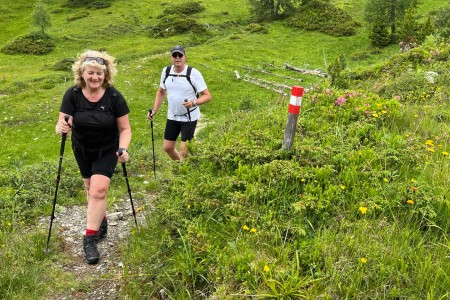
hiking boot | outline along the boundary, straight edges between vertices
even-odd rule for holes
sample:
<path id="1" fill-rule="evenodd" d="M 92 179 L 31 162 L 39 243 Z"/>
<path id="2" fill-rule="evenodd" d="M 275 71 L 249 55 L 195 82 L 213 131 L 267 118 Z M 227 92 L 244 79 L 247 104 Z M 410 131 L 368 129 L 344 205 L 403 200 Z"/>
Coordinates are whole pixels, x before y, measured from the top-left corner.
<path id="1" fill-rule="evenodd" d="M 98 231 L 97 235 L 95 237 L 96 242 L 99 242 L 101 240 L 106 236 L 108 228 L 108 224 L 107 219 L 104 219 L 101 224 Z"/>
<path id="2" fill-rule="evenodd" d="M 86 261 L 87 259 L 88 264 L 94 264 L 98 263 L 100 256 L 100 254 L 97 249 L 96 240 L 95 241 L 96 236 L 95 235 L 91 235 L 89 236 L 84 236 L 83 243 L 83 247 L 85 255 Z"/>

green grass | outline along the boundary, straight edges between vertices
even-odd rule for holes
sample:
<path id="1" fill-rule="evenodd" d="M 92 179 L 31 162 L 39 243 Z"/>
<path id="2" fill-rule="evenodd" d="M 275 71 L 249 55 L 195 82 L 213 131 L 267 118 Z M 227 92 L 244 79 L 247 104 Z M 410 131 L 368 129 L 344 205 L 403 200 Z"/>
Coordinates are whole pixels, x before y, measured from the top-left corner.
<path id="1" fill-rule="evenodd" d="M 355 36 L 337 38 L 318 33 L 289 28 L 281 21 L 266 24 L 269 33 L 252 33 L 245 29 L 249 14 L 245 2 L 212 0 L 201 3 L 207 8 L 196 17 L 199 23 L 210 25 L 207 38 L 189 34 L 159 39 L 150 37 L 148 27 L 159 23 L 157 18 L 169 3 L 162 1 L 113 1 L 110 8 L 98 10 L 68 9 L 55 0 L 46 0 L 53 26 L 47 32 L 55 38 L 56 49 L 46 56 L 0 55 L 0 141 L 4 155 L 0 163 L 1 247 L 0 299 L 43 299 L 80 284 L 54 265 L 51 261 L 68 259 L 56 254 L 42 256 L 45 232 L 24 233 L 23 227 L 32 228 L 37 217 L 50 214 L 61 139 L 53 133 L 63 93 L 74 81 L 70 72 L 52 70 L 53 65 L 65 58 L 74 58 L 86 49 L 103 48 L 117 58 L 119 71 L 115 84 L 129 103 L 133 140 L 130 147 L 131 159 L 128 168 L 134 196 L 138 199 L 147 193 L 158 193 L 155 212 L 147 211 L 150 231 L 137 231 L 122 247 L 124 269 L 121 280 L 124 299 L 143 299 L 164 288 L 171 299 L 193 299 L 203 293 L 211 298 L 318 299 L 446 299 L 450 285 L 448 273 L 449 235 L 449 163 L 447 62 L 437 59 L 412 69 L 413 55 L 400 55 L 396 45 L 377 51 L 372 50 L 364 25 Z M 188 63 L 202 71 L 214 100 L 201 108 L 207 125 L 190 145 L 191 159 L 183 164 L 172 163 L 162 149 L 166 106 L 162 107 L 154 122 L 157 181 L 153 179 L 151 134 L 145 111 L 153 104 L 161 69 L 169 63 L 168 48 L 179 43 L 187 46 Z M 289 98 L 236 78 L 235 69 L 241 74 L 311 89 L 305 95 L 292 152 L 283 152 L 281 148 Z M 32 31 L 30 24 L 33 4 L 22 0 L 12 2 L 0 0 L 0 40 L 7 43 Z M 68 140 L 58 201 L 64 206 L 84 203 L 83 189 Z M 333 89 L 323 78 L 300 74 L 283 68 L 285 63 L 309 69 L 326 69 L 341 53 L 347 57 L 349 90 Z M 427 86 L 416 86 L 425 72 L 438 69 L 441 75 L 434 86 L 431 98 L 426 98 Z M 109 198 L 109 206 L 125 195 L 126 189 L 119 172 L 113 178 Z M 333 1 L 359 21 L 363 23 L 363 2 Z M 405 88 L 404 98 L 396 101 L 387 88 L 383 97 L 373 94 L 383 86 Z M 426 0 L 420 6 L 422 14 L 440 5 L 442 1 Z M 408 77 L 393 76 L 382 70 L 400 70 L 396 67 L 411 69 Z M 342 106 L 335 105 L 334 101 L 343 95 L 348 101 Z M 271 74 L 249 71 L 245 67 L 269 70 Z M 441 45 L 441 53 L 448 51 L 448 46 Z M 438 46 L 430 42 L 428 50 Z M 42 284 L 40 276 L 49 279 Z M 57 240 L 51 246 L 58 249 Z"/>

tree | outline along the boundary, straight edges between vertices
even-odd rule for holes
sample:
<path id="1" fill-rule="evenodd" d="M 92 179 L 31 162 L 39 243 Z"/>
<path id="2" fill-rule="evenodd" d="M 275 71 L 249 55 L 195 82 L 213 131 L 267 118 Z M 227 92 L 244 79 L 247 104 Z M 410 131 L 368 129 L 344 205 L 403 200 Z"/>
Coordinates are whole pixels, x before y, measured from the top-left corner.
<path id="1" fill-rule="evenodd" d="M 305 3 L 309 1 L 301 0 L 248 0 L 252 14 L 255 16 L 258 21 L 270 20 L 281 19 L 288 16 L 294 12 L 300 5 Z"/>
<path id="2" fill-rule="evenodd" d="M 409 43 L 417 41 L 421 25 L 419 23 L 415 5 L 411 2 L 402 19 L 398 21 L 398 28 L 396 36 L 397 36 L 397 40 L 404 42 L 409 42 Z"/>
<path id="3" fill-rule="evenodd" d="M 413 3 L 413 5 L 417 5 L 417 0 L 369 0 L 366 5 L 365 10 L 365 18 L 368 23 L 372 25 L 375 24 L 383 24 L 390 29 L 390 34 L 395 35 L 396 33 L 396 24 L 398 20 L 402 19 L 404 14 L 410 3 Z"/>
<path id="4" fill-rule="evenodd" d="M 369 37 L 371 41 L 372 46 L 377 47 L 385 47 L 390 44 L 392 40 L 389 32 L 385 24 L 378 23 L 374 23 L 372 27 L 371 26 L 371 31 Z"/>
<path id="5" fill-rule="evenodd" d="M 33 25 L 40 28 L 41 32 L 45 34 L 45 29 L 51 27 L 51 22 L 49 13 L 46 10 L 44 5 L 42 1 L 38 1 L 35 6 L 34 9 L 32 16 L 33 20 Z"/>

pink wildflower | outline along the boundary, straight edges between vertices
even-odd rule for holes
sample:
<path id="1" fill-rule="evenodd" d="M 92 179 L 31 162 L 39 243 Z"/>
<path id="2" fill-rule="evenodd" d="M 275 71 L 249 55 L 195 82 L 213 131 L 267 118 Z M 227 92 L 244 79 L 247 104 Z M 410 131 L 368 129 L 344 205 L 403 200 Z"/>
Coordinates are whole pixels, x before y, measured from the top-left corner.
<path id="1" fill-rule="evenodd" d="M 335 102 L 335 105 L 341 106 L 346 102 L 346 98 L 342 96 L 341 96 L 337 98 Z"/>

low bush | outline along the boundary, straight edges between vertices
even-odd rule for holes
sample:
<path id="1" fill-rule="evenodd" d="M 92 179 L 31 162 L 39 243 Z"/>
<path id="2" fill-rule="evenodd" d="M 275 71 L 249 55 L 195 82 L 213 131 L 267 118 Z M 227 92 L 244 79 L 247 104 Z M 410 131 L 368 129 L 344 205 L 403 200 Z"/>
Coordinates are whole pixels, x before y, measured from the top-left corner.
<path id="1" fill-rule="evenodd" d="M 289 26 L 295 27 L 307 30 L 315 30 L 334 36 L 348 36 L 356 34 L 356 29 L 361 25 L 345 12 L 329 3 L 320 1 L 311 1 L 299 9 L 294 16 L 291 17 L 286 21 Z"/>
<path id="2" fill-rule="evenodd" d="M 192 33 L 198 35 L 202 35 L 207 32 L 205 27 L 197 23 L 196 19 L 193 18 L 181 17 L 178 15 L 169 15 L 171 16 L 166 16 L 161 19 L 158 25 L 152 28 L 151 31 L 153 37 L 158 37 L 162 38 L 187 33 Z"/>
<path id="3" fill-rule="evenodd" d="M 184 3 L 170 6 L 164 10 L 163 14 L 158 17 L 162 18 L 167 15 L 177 15 L 181 16 L 192 15 L 196 13 L 198 13 L 206 9 L 199 3 L 197 2 L 188 2 Z"/>
<path id="4" fill-rule="evenodd" d="M 46 33 L 40 32 L 36 32 L 30 34 L 26 36 L 21 37 L 15 40 L 11 43 L 6 45 L 1 49 L 2 53 L 9 54 L 27 54 L 42 55 L 46 54 L 50 52 L 54 49 L 55 45 L 52 37 Z"/>

